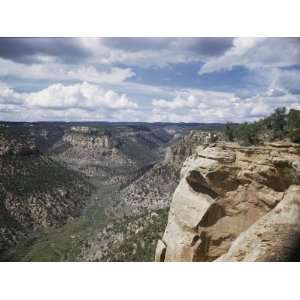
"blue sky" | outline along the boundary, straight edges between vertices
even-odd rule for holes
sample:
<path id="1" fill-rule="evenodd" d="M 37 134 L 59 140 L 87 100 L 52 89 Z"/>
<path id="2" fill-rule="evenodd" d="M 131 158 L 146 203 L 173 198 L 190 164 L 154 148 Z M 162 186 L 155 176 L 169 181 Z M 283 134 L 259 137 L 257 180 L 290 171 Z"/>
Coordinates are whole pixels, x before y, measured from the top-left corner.
<path id="1" fill-rule="evenodd" d="M 107 121 L 131 121 L 202 122 L 253 121 L 270 113 L 278 106 L 300 108 L 300 38 L 295 38 L 0 38 L 0 119 L 18 121 L 62 120 L 67 121 L 92 120 Z"/>

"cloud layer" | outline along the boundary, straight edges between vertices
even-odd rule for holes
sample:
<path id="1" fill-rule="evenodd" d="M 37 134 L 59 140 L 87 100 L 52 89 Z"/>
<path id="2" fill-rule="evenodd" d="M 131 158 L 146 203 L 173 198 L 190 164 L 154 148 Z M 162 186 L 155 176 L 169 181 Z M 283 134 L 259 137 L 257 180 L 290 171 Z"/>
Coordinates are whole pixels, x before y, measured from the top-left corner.
<path id="1" fill-rule="evenodd" d="M 300 109 L 300 103 L 298 95 L 291 94 L 281 89 L 275 89 L 273 88 L 251 97 L 242 97 L 232 93 L 217 92 L 198 90 L 194 90 L 179 92 L 172 100 L 156 99 L 152 100 L 153 108 L 153 114 L 157 120 L 172 121 L 178 122 L 182 121 L 187 122 L 227 122 L 231 121 L 235 122 L 250 121 L 256 120 L 269 114 L 276 108 L 280 106 L 285 106 L 288 108 L 296 108 Z"/>
<path id="2" fill-rule="evenodd" d="M 19 93 L 9 86 L 2 84 L 0 86 L 0 99 L 1 117 L 5 119 L 5 114 L 9 117 L 14 116 L 14 120 L 31 121 L 38 121 L 43 120 L 43 116 L 48 116 L 48 119 L 59 120 L 89 120 L 93 116 L 92 120 L 103 119 L 108 119 L 115 115 L 116 111 L 126 111 L 130 112 L 138 108 L 138 104 L 129 100 L 125 94 L 119 94 L 112 90 L 104 90 L 95 85 L 84 82 L 80 84 L 68 85 L 57 84 L 51 85 L 45 89 L 37 92 L 27 93 Z"/>
<path id="3" fill-rule="evenodd" d="M 0 76 L 10 76 L 21 79 L 42 80 L 69 81 L 73 80 L 82 81 L 87 81 L 97 83 L 119 83 L 135 75 L 133 71 L 129 68 L 121 68 L 113 67 L 106 71 L 100 71 L 95 67 L 91 65 L 76 66 L 68 65 L 63 65 L 56 63 L 49 62 L 42 64 L 26 64 L 18 63 L 0 58 Z"/>
<path id="4" fill-rule="evenodd" d="M 47 120 L 66 120 L 146 121 L 191 122 L 217 122 L 253 120 L 268 114 L 276 107 L 283 106 L 299 108 L 300 100 L 300 38 L 294 38 L 0 38 L 0 120 L 28 121 Z"/>
<path id="5" fill-rule="evenodd" d="M 0 118 L 4 120 L 27 121 L 55 120 L 76 121 L 82 120 L 135 121 L 160 122 L 230 122 L 253 121 L 270 113 L 277 107 L 282 106 L 300 109 L 299 96 L 277 87 L 270 88 L 258 94 L 249 97 L 232 93 L 201 90 L 197 89 L 173 91 L 171 99 L 152 99 L 150 105 L 141 106 L 136 101 L 131 99 L 125 94 L 120 94 L 112 90 L 105 90 L 94 84 L 84 83 L 71 85 L 55 84 L 37 92 L 27 93 L 20 93 L 5 84 L 0 84 Z"/>
<path id="6" fill-rule="evenodd" d="M 288 67 L 288 66 L 300 64 L 300 38 L 236 38 L 233 42 L 233 47 L 231 48 L 222 55 L 215 59 L 209 59 L 199 71 L 199 75 L 213 72 L 232 69 L 235 66 L 243 66 L 250 69 L 282 67 Z"/>

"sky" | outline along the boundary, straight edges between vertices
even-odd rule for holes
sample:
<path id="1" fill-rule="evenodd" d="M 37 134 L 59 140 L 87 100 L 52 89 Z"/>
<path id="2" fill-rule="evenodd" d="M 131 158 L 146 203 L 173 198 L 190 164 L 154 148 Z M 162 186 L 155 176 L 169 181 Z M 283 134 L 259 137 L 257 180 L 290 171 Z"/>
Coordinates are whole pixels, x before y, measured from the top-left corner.
<path id="1" fill-rule="evenodd" d="M 269 114 L 277 107 L 282 106 L 300 109 L 300 38 L 207 38 L 0 38 L 0 120 L 9 121 L 132 121 L 155 122 L 197 122 L 201 123 L 254 121 Z"/>

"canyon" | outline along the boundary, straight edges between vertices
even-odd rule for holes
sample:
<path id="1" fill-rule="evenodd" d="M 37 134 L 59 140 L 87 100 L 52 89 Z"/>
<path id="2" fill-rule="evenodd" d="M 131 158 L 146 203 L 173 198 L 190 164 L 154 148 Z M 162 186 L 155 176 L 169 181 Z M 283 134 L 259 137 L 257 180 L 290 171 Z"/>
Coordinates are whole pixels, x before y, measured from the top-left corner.
<path id="1" fill-rule="evenodd" d="M 60 122 L 30 123 L 3 123 L 0 127 L 0 168 L 1 172 L 0 191 L 0 260 L 5 261 L 228 261 L 283 261 L 300 260 L 297 254 L 300 231 L 299 221 L 300 210 L 300 145 L 287 139 L 261 142 L 257 145 L 246 146 L 226 140 L 222 125 L 217 124 L 119 123 L 68 123 Z"/>
<path id="2" fill-rule="evenodd" d="M 1 146 L 0 166 L 1 170 L 1 193 L 0 256 L 1 260 L 41 261 L 98 260 L 103 256 L 107 260 L 152 260 L 156 242 L 160 231 L 152 229 L 164 228 L 170 200 L 178 182 L 180 162 L 192 152 L 187 145 L 185 150 L 175 150 L 177 143 L 182 142 L 190 130 L 187 125 L 167 124 L 113 124 L 49 123 L 3 123 L 0 128 Z M 143 249 L 133 255 L 132 251 L 124 248 L 124 244 L 136 245 L 135 227 L 138 219 L 141 224 L 139 231 L 146 230 L 149 234 Z M 111 228 L 110 240 L 114 240 L 114 246 L 110 247 L 106 234 L 107 228 Z M 168 157 L 164 152 L 170 147 L 174 147 L 174 157 Z M 126 236 L 125 241 L 118 238 L 121 226 L 121 236 Z"/>

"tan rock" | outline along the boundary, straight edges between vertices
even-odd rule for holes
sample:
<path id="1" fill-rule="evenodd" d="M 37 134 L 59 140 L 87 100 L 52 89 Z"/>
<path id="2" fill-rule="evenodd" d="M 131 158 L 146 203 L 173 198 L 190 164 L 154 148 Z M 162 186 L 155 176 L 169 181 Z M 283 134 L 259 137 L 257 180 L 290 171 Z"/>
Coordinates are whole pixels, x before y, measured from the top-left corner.
<path id="1" fill-rule="evenodd" d="M 162 240 L 158 240 L 158 241 L 155 254 L 155 261 L 158 262 L 163 262 L 165 260 L 166 246 Z"/>
<path id="2" fill-rule="evenodd" d="M 234 240 L 238 240 L 239 236 L 254 224 L 279 207 L 281 203 L 294 188 L 288 188 L 292 185 L 300 185 L 299 154 L 290 151 L 295 144 L 286 143 L 256 147 L 244 147 L 234 144 L 219 143 L 208 146 L 197 146 L 194 154 L 187 158 L 181 169 L 181 180 L 173 196 L 169 214 L 168 223 L 162 240 L 165 248 L 165 261 L 212 261 L 224 255 L 231 247 Z M 279 256 L 272 256 L 278 260 Z M 255 256 L 248 256 L 249 260 Z"/>
<path id="3" fill-rule="evenodd" d="M 300 223 L 300 186 L 291 186 L 285 193 L 283 200 L 271 211 L 256 222 L 248 229 L 239 236 L 233 243 L 228 252 L 218 259 L 218 261 L 285 261 L 298 260 L 300 257 L 299 253 Z"/>

